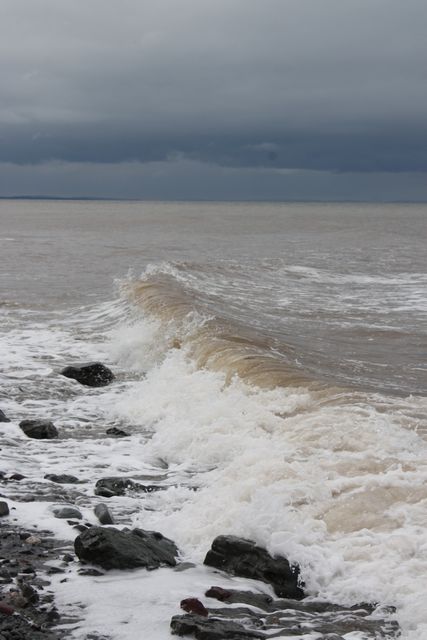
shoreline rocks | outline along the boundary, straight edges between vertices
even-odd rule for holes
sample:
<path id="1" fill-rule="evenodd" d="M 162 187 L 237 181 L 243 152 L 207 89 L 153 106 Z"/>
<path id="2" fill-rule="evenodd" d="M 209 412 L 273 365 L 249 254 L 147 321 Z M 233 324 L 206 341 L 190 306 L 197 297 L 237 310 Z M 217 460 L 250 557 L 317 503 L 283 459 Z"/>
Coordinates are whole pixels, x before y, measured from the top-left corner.
<path id="1" fill-rule="evenodd" d="M 115 378 L 115 377 L 111 370 L 103 364 L 99 362 L 91 362 L 78 365 L 71 365 L 64 368 L 60 373 L 67 378 L 73 379 L 85 386 L 94 387 L 101 387 L 110 384 Z"/>
<path id="2" fill-rule="evenodd" d="M 236 590 L 213 586 L 204 595 L 233 606 L 218 608 L 205 608 L 197 598 L 189 598 L 181 603 L 181 608 L 188 612 L 186 615 L 174 615 L 171 620 L 171 633 L 180 636 L 192 636 L 199 640 L 248 640 L 254 638 L 269 638 L 291 636 L 296 638 L 305 637 L 305 634 L 313 634 L 321 640 L 343 640 L 351 634 L 361 634 L 367 640 L 390 640 L 399 636 L 400 632 L 397 622 L 386 617 L 394 610 L 379 609 L 374 605 L 362 604 L 351 607 L 345 607 L 322 601 L 306 600 L 301 601 L 289 599 L 275 600 L 267 594 Z"/>
<path id="3" fill-rule="evenodd" d="M 205 557 L 204 564 L 224 571 L 233 575 L 262 581 L 271 585 L 277 596 L 299 600 L 305 597 L 304 592 L 299 583 L 299 567 L 290 565 L 287 559 L 283 557 L 273 558 L 268 552 L 251 541 L 233 536 L 219 536 L 213 541 L 211 549 Z"/>
<path id="4" fill-rule="evenodd" d="M 175 566 L 178 550 L 175 543 L 158 532 L 146 531 L 140 529 L 126 530 L 121 531 L 117 529 L 93 526 L 82 533 L 76 538 L 74 545 L 75 551 L 81 561 L 98 565 L 105 569 L 131 569 L 141 567 L 152 570 L 162 566 Z"/>
<path id="5" fill-rule="evenodd" d="M 59 640 L 64 637 L 63 631 L 57 631 L 53 628 L 61 619 L 54 603 L 54 596 L 49 587 L 50 583 L 47 577 L 48 569 L 47 562 L 60 559 L 57 547 L 58 541 L 54 542 L 50 533 L 46 531 L 37 531 L 37 536 L 32 532 L 10 524 L 0 524 L 0 556 L 2 560 L 0 567 L 0 640 Z"/>

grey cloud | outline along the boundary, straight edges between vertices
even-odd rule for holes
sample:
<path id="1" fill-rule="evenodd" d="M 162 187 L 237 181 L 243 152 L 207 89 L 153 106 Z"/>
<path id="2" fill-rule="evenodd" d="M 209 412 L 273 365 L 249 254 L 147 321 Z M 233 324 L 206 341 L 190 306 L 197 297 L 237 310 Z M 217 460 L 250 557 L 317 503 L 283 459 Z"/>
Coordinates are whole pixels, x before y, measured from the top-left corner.
<path id="1" fill-rule="evenodd" d="M 427 5 L 424 0 L 254 0 L 92 0 L 3 0 L 0 19 L 0 161 L 22 164 L 45 163 L 53 159 L 89 163 L 160 162 L 179 154 L 189 159 L 227 167 L 272 167 L 333 172 L 406 172 L 427 170 L 427 102 L 426 41 Z"/>

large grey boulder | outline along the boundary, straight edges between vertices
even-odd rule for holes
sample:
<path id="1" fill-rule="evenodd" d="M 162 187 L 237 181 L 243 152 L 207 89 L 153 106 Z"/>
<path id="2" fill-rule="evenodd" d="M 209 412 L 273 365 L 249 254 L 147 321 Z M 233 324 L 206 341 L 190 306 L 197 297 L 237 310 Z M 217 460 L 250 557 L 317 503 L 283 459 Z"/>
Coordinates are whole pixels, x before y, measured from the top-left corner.
<path id="1" fill-rule="evenodd" d="M 110 369 L 103 364 L 98 362 L 93 362 L 76 365 L 68 366 L 61 371 L 61 375 L 73 379 L 86 386 L 95 387 L 99 387 L 109 385 L 114 379 L 114 375 Z"/>
<path id="2" fill-rule="evenodd" d="M 259 580 L 271 584 L 278 597 L 300 599 L 304 598 L 304 593 L 298 582 L 299 570 L 298 566 L 291 566 L 287 559 L 283 557 L 274 558 L 264 549 L 258 546 L 252 541 L 232 536 L 219 536 L 213 541 L 211 549 L 207 554 L 204 563 L 209 566 L 215 567 L 233 575 Z"/>
<path id="3" fill-rule="evenodd" d="M 163 565 L 175 566 L 178 550 L 174 542 L 166 538 L 160 533 L 138 529 L 121 531 L 114 528 L 104 528 L 94 526 L 78 535 L 74 544 L 75 551 L 80 560 L 98 565 L 106 569 L 130 569 L 140 567 L 144 567 L 150 570 L 155 569 Z"/>

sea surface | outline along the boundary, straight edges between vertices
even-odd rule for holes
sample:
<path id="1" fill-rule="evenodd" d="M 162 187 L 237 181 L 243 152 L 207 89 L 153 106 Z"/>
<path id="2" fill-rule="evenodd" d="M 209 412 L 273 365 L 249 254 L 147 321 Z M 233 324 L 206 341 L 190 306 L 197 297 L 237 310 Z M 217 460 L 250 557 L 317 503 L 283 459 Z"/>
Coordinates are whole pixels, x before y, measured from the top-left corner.
<path id="1" fill-rule="evenodd" d="M 0 200 L 0 407 L 13 421 L 0 426 L 0 471 L 22 473 L 27 477 L 7 494 L 19 523 L 47 527 L 64 540 L 75 536 L 67 523 L 53 519 L 51 502 L 26 502 L 28 492 L 47 490 L 46 473 L 70 473 L 85 479 L 73 501 L 95 525 L 93 484 L 102 476 L 127 476 L 163 486 L 165 491 L 109 499 L 118 524 L 157 530 L 177 542 L 184 559 L 197 564 L 193 570 L 174 573 L 167 569 L 94 577 L 74 575 L 56 585 L 59 606 L 82 617 L 80 624 L 64 628 L 64 637 L 83 638 L 93 630 L 118 640 L 134 640 L 142 627 L 151 640 L 169 639 L 169 621 L 184 597 L 199 596 L 216 580 L 200 564 L 215 535 L 232 533 L 250 539 L 300 565 L 308 595 L 348 606 L 365 601 L 395 606 L 403 640 L 427 638 L 426 588 L 427 584 L 427 205 L 109 202 Z M 112 367 L 117 381 L 103 389 L 88 389 L 58 375 L 64 365 L 98 359 Z M 19 420 L 36 417 L 52 419 L 62 434 L 58 441 L 29 441 L 18 427 Z M 113 425 L 128 431 L 129 438 L 113 439 L 104 434 Z"/>

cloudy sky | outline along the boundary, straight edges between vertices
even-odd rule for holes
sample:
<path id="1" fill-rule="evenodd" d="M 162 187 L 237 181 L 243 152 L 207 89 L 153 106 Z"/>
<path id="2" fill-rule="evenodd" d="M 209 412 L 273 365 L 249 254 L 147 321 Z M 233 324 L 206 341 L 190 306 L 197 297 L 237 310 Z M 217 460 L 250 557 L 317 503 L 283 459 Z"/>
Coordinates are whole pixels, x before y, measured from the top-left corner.
<path id="1" fill-rule="evenodd" d="M 31 195 L 187 199 L 298 199 L 427 200 L 427 1 L 417 0 L 0 0 L 0 195 Z"/>

